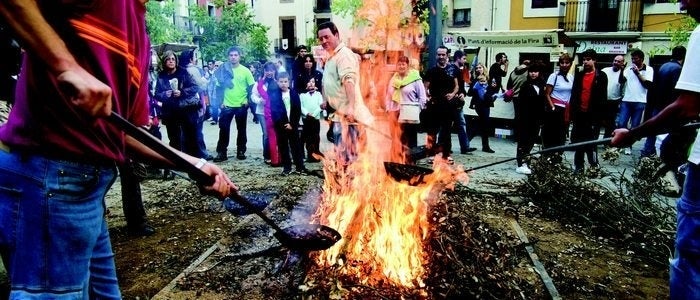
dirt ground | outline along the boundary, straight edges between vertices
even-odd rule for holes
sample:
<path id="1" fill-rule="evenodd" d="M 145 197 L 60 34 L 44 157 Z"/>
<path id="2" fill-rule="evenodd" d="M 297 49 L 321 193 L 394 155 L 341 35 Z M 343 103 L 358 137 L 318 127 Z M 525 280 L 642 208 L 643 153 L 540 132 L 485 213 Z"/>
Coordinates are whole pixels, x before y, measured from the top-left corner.
<path id="1" fill-rule="evenodd" d="M 321 271 L 313 271 L 313 264 L 307 256 L 287 252 L 277 247 L 270 229 L 255 216 L 235 217 L 222 210 L 217 200 L 200 196 L 194 186 L 184 179 L 164 180 L 152 177 L 143 183 L 149 218 L 158 233 L 149 237 L 131 237 L 126 234 L 119 201 L 111 201 L 109 220 L 120 282 L 125 299 L 141 299 L 155 297 L 162 299 L 281 299 L 350 297 L 359 295 L 372 299 L 417 298 L 445 299 L 468 295 L 480 295 L 486 298 L 549 298 L 548 294 L 502 210 L 505 206 L 519 207 L 520 217 L 519 222 L 560 294 L 566 299 L 606 298 L 611 299 L 652 299 L 668 297 L 667 268 L 647 264 L 597 237 L 588 236 L 579 228 L 560 224 L 554 220 L 543 219 L 521 199 L 513 194 L 514 188 L 524 177 L 512 176 L 512 172 L 495 169 L 472 175 L 469 185 L 441 195 L 442 201 L 453 201 L 479 221 L 479 228 L 487 228 L 481 239 L 503 239 L 511 256 L 503 271 L 513 283 L 506 288 L 517 293 L 493 291 L 450 291 L 450 286 L 438 287 L 440 281 L 450 279 L 449 273 L 431 274 L 436 278 L 426 278 L 429 286 L 419 291 L 386 292 L 392 287 L 376 288 L 373 293 L 360 293 L 361 286 L 345 294 L 309 285 L 309 278 L 316 276 L 316 284 L 321 285 L 318 275 L 328 276 Z M 311 176 L 279 176 L 280 169 L 269 167 L 254 157 L 244 161 L 230 160 L 223 165 L 247 194 L 266 193 L 271 202 L 266 212 L 284 226 L 290 225 L 290 215 L 300 211 L 312 212 L 322 180 Z M 212 252 L 173 284 L 167 285 L 208 249 Z M 496 282 L 488 282 L 489 275 L 469 288 L 497 287 Z M 114 200 L 120 198 L 116 185 L 107 196 Z M 456 155 L 458 162 L 474 159 L 471 155 Z M 479 163 L 494 161 L 499 157 L 481 157 Z M 320 169 L 320 164 L 309 164 L 310 169 Z M 504 278 L 491 276 L 498 281 Z"/>
<path id="2" fill-rule="evenodd" d="M 424 280 L 427 286 L 416 289 L 404 289 L 389 285 L 369 286 L 335 275 L 335 271 L 314 268 L 313 258 L 278 247 L 270 229 L 255 216 L 236 217 L 223 210 L 218 200 L 200 195 L 195 185 L 180 176 L 168 181 L 154 175 L 143 182 L 142 187 L 149 220 L 158 232 L 148 237 L 134 237 L 127 235 L 120 202 L 119 182 L 107 193 L 108 217 L 120 284 L 125 299 L 336 299 L 426 299 L 466 299 L 470 298 L 505 299 L 546 299 L 550 296 L 528 257 L 524 246 L 532 246 L 563 299 L 656 299 L 668 297 L 667 267 L 649 264 L 607 242 L 604 238 L 587 235 L 585 230 L 540 217 L 538 210 L 515 193 L 517 187 L 527 176 L 515 174 L 513 163 L 506 163 L 472 173 L 468 185 L 441 194 L 437 202 L 443 204 L 433 210 L 434 232 L 428 245 L 429 273 Z M 262 195 L 271 202 L 265 212 L 284 227 L 292 224 L 292 219 L 302 219 L 315 210 L 322 179 L 311 176 L 279 176 L 281 169 L 266 166 L 254 148 L 246 161 L 231 160 L 221 164 L 246 195 Z M 454 156 L 457 163 L 467 166 L 481 165 L 511 157 L 515 152 L 512 140 L 491 139 L 495 154 L 476 153 Z M 521 215 L 518 221 L 531 243 L 522 244 L 504 212 L 504 207 L 515 207 Z M 624 157 L 620 161 L 604 163 L 604 167 L 616 172 L 632 166 L 636 156 Z M 206 126 L 207 141 L 215 141 L 216 126 Z M 0 271 L 0 299 L 8 291 Z M 310 169 L 321 169 L 320 163 L 306 165 Z M 434 242 L 444 236 L 442 243 Z M 258 140 L 249 135 L 249 141 Z"/>

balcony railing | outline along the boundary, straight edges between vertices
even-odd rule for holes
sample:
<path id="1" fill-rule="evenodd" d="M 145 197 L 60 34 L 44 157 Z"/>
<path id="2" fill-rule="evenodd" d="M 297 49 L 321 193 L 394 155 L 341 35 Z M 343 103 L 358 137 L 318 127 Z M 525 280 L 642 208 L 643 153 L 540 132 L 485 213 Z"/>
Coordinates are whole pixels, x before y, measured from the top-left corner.
<path id="1" fill-rule="evenodd" d="M 563 5 L 564 12 L 561 15 L 559 21 L 559 28 L 569 32 L 639 32 L 642 30 L 643 12 L 643 0 L 567 0 Z"/>
<path id="2" fill-rule="evenodd" d="M 314 13 L 330 13 L 331 11 L 331 9 L 330 0 L 315 0 Z"/>

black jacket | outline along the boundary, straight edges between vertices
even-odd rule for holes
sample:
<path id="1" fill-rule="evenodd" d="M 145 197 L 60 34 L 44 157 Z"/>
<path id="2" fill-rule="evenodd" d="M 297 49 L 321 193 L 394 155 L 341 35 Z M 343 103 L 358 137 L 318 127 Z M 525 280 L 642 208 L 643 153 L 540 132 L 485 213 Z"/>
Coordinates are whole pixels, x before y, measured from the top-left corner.
<path id="1" fill-rule="evenodd" d="M 317 92 L 321 93 L 323 92 L 323 88 L 322 84 L 323 74 L 319 71 L 313 68 L 310 73 L 304 69 L 299 71 L 294 79 L 294 88 L 297 93 L 306 93 L 306 87 L 311 78 L 315 78 L 315 85 L 318 89 Z"/>
<path id="2" fill-rule="evenodd" d="M 604 102 L 607 101 L 607 86 L 608 82 L 607 75 L 596 68 L 592 86 L 588 109 L 587 113 L 595 118 L 603 115 L 602 111 Z M 572 94 L 570 104 L 572 122 L 576 120 L 575 119 L 581 112 L 580 108 L 584 71 L 577 71 L 574 77 L 574 81 L 572 89 Z"/>
<path id="3" fill-rule="evenodd" d="M 301 118 L 301 104 L 299 95 L 292 89 L 290 89 L 290 115 L 288 118 L 286 108 L 282 99 L 282 92 L 276 85 L 272 84 L 268 89 L 268 94 L 270 98 L 271 111 L 271 115 L 274 126 L 278 128 L 283 128 L 285 124 L 289 123 L 292 127 L 293 131 L 299 127 L 299 123 Z"/>

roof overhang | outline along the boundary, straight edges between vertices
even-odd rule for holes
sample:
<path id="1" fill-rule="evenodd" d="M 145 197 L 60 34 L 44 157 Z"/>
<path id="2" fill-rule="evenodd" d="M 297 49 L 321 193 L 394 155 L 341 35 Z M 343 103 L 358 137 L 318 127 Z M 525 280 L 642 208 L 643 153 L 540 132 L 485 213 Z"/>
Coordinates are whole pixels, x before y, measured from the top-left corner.
<path id="1" fill-rule="evenodd" d="M 473 47 L 555 47 L 561 44 L 567 47 L 578 46 L 573 40 L 566 35 L 562 29 L 552 29 L 550 30 L 520 30 L 498 31 L 463 31 L 459 32 L 451 31 L 446 33 L 446 38 L 451 41 L 460 48 Z"/>
<path id="2" fill-rule="evenodd" d="M 156 52 L 159 56 L 163 54 L 163 52 L 170 50 L 176 53 L 177 53 L 181 52 L 185 50 L 195 49 L 199 46 L 195 45 L 188 44 L 172 43 L 162 43 L 164 44 L 157 45 L 153 45 L 152 44 L 151 49 L 155 50 Z"/>

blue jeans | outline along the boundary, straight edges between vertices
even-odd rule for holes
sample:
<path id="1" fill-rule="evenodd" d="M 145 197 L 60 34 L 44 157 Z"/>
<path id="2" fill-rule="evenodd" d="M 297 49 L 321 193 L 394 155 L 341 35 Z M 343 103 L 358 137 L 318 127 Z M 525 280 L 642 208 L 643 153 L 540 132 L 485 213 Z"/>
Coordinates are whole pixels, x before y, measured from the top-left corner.
<path id="1" fill-rule="evenodd" d="M 256 117 L 261 127 L 262 133 L 263 158 L 266 159 L 270 159 L 270 154 L 269 139 L 266 127 L 266 121 L 264 115 L 265 114 L 255 114 Z"/>
<path id="2" fill-rule="evenodd" d="M 337 122 L 332 122 L 335 149 L 338 160 L 343 165 L 347 165 L 353 162 L 357 159 L 357 144 L 359 140 L 359 135 L 360 133 L 357 125 L 346 125 L 345 123 Z"/>
<path id="3" fill-rule="evenodd" d="M 641 156 L 645 157 L 649 156 L 656 155 L 656 141 L 657 137 L 658 136 L 654 135 L 652 136 L 648 136 L 645 140 L 644 146 L 643 147 L 641 151 Z M 657 114 L 662 110 L 657 108 L 653 110 L 649 117 L 653 117 L 657 115 Z"/>
<path id="4" fill-rule="evenodd" d="M 221 100 L 216 97 L 210 96 L 210 105 L 209 107 L 212 121 L 217 122 L 218 122 L 221 108 Z"/>
<path id="5" fill-rule="evenodd" d="M 244 154 L 247 149 L 247 134 L 246 130 L 247 124 L 247 112 L 248 108 L 244 106 L 240 107 L 230 107 L 224 106 L 220 112 L 219 121 L 219 137 L 216 150 L 218 154 L 223 155 L 227 154 L 227 148 L 229 144 L 231 127 L 231 124 L 235 116 L 237 132 L 237 154 Z"/>
<path id="6" fill-rule="evenodd" d="M 38 156 L 0 151 L 0 253 L 4 260 L 11 283 L 10 299 L 121 299 L 107 225 L 104 216 L 104 196 L 116 177 L 116 166 L 98 166 L 82 163 L 53 160 Z"/>
<path id="7" fill-rule="evenodd" d="M 671 299 L 700 299 L 700 167 L 688 162 L 688 170 L 684 186 L 683 193 L 677 204 L 677 231 L 675 245 L 676 249 L 674 258 L 671 260 L 670 269 L 670 293 Z"/>
<path id="8" fill-rule="evenodd" d="M 622 101 L 620 105 L 620 109 L 616 123 L 617 128 L 627 128 L 628 121 L 630 124 L 630 128 L 634 128 L 638 126 L 641 122 L 643 114 L 645 107 L 645 103 L 636 102 L 632 102 Z"/>
<path id="9" fill-rule="evenodd" d="M 462 109 L 456 109 L 455 122 L 457 127 L 457 131 L 458 139 L 460 146 L 460 151 L 462 152 L 467 151 L 470 147 L 470 140 L 467 133 L 466 129 L 467 127 L 467 123 Z"/>

